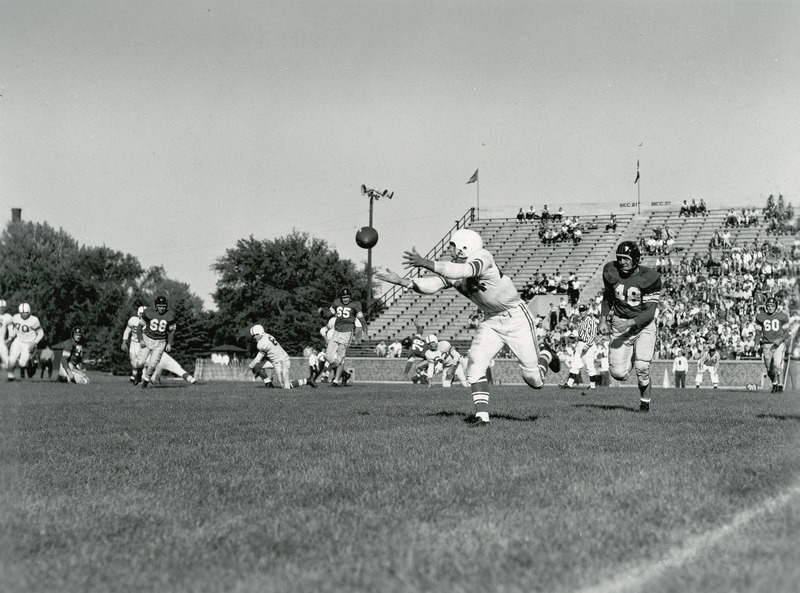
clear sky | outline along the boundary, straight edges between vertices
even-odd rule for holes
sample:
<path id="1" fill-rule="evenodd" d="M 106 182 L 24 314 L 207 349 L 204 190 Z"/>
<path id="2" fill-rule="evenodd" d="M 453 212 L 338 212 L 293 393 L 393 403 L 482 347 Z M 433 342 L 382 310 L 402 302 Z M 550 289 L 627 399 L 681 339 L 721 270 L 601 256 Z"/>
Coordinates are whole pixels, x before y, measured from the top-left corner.
<path id="1" fill-rule="evenodd" d="M 0 224 L 6 225 L 13 207 L 22 208 L 23 219 L 61 227 L 84 245 L 103 245 L 138 257 L 144 266 L 163 265 L 171 278 L 188 283 L 211 309 L 216 277 L 208 267 L 240 238 L 272 239 L 297 230 L 325 240 L 344 257 L 361 264 L 367 253 L 354 244 L 355 231 L 368 223 L 369 200 L 359 193 L 361 184 L 395 191 L 394 198 L 374 204 L 375 226 L 382 237 L 373 252 L 374 266 L 399 269 L 403 249 L 428 250 L 469 207 L 479 205 L 482 217 L 511 216 L 521 207 L 564 206 L 567 213 L 605 212 L 636 198 L 636 161 L 640 161 L 642 202 L 704 198 L 711 209 L 743 204 L 779 192 L 798 207 L 800 197 L 800 1 L 653 1 L 279 0 L 0 0 Z M 465 182 L 480 168 L 480 204 L 476 185 Z"/>

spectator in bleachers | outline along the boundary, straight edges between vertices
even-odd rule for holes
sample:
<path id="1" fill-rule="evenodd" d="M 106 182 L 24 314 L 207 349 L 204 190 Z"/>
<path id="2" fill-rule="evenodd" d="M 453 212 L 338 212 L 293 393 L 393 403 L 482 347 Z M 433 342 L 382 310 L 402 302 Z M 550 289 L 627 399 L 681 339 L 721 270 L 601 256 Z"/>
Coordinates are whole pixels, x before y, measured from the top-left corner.
<path id="1" fill-rule="evenodd" d="M 549 317 L 548 322 L 549 320 L 549 329 L 552 333 L 556 329 L 559 319 L 559 313 L 555 303 L 550 303 Z"/>
<path id="2" fill-rule="evenodd" d="M 401 357 L 402 353 L 402 344 L 396 337 L 395 340 L 389 345 L 386 356 L 388 358 L 397 358 Z"/>
<path id="3" fill-rule="evenodd" d="M 684 200 L 682 205 L 680 209 L 679 216 L 684 216 L 688 217 L 690 214 L 689 204 L 688 206 L 687 201 L 688 200 Z"/>
<path id="4" fill-rule="evenodd" d="M 606 224 L 605 230 L 607 231 L 612 230 L 610 231 L 616 232 L 617 228 L 617 220 L 616 216 L 613 212 L 610 217 L 610 221 Z"/>
<path id="5" fill-rule="evenodd" d="M 531 205 L 527 213 L 526 214 L 526 220 L 528 221 L 532 221 L 538 218 L 535 208 Z"/>
<path id="6" fill-rule="evenodd" d="M 525 219 L 525 213 L 523 212 L 523 208 L 520 208 L 518 214 L 517 212 L 516 218 L 518 222 L 523 222 Z"/>
<path id="7" fill-rule="evenodd" d="M 382 358 L 386 357 L 388 349 L 387 345 L 386 345 L 385 341 L 381 340 L 375 347 L 375 356 Z"/>
<path id="8" fill-rule="evenodd" d="M 697 207 L 697 212 L 703 216 L 707 216 L 708 212 L 708 210 L 705 201 L 701 197 L 699 205 Z"/>
<path id="9" fill-rule="evenodd" d="M 575 272 L 572 272 L 568 278 L 568 286 L 567 290 L 568 300 L 571 306 L 573 307 L 577 306 L 580 296 L 580 283 Z"/>
<path id="10" fill-rule="evenodd" d="M 547 205 L 544 205 L 541 216 L 541 219 L 543 222 L 548 220 L 550 218 L 550 214 Z"/>

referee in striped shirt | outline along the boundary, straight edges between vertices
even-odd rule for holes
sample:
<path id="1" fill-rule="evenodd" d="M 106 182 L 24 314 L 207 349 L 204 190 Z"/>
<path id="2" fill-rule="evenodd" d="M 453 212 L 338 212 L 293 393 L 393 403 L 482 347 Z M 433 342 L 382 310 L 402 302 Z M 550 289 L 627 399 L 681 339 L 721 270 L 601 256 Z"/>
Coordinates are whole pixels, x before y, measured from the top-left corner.
<path id="1" fill-rule="evenodd" d="M 594 390 L 600 381 L 600 377 L 596 370 L 595 364 L 597 353 L 596 341 L 598 322 L 595 316 L 589 313 L 588 307 L 582 303 L 578 309 L 580 317 L 578 328 L 578 341 L 576 345 L 575 352 L 570 363 L 569 375 L 566 383 L 561 386 L 567 388 L 573 388 L 580 380 L 580 371 L 585 365 L 589 378 L 589 388 Z"/>

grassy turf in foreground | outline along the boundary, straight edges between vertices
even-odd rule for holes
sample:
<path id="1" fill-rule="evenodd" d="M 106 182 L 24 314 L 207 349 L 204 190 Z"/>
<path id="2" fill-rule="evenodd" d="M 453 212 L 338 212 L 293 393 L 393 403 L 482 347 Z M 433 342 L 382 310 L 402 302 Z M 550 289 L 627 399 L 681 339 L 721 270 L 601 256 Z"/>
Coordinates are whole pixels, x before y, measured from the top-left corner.
<path id="1" fill-rule="evenodd" d="M 2 474 L 0 582 L 4 591 L 290 591 L 795 591 L 800 578 L 797 542 L 800 535 L 800 404 L 796 393 L 655 390 L 651 414 L 639 414 L 635 389 L 601 390 L 583 397 L 576 391 L 501 386 L 492 390 L 492 424 L 485 428 L 469 428 L 463 421 L 472 407 L 465 389 L 364 385 L 338 389 L 265 390 L 251 383 L 135 389 L 120 378 L 79 386 L 40 382 L 4 385 L 0 399 Z"/>

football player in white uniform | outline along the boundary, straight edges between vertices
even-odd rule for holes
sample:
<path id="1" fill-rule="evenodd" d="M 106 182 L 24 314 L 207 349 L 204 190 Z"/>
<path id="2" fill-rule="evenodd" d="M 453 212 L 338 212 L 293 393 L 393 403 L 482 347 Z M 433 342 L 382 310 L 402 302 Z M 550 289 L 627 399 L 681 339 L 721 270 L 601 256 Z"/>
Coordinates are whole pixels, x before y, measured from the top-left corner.
<path id="1" fill-rule="evenodd" d="M 273 336 L 267 333 L 262 325 L 251 326 L 250 335 L 256 340 L 258 352 L 254 359 L 248 366 L 255 376 L 262 378 L 268 387 L 272 387 L 272 382 L 264 367 L 267 360 L 273 364 L 278 383 L 285 389 L 290 389 L 305 385 L 316 388 L 316 384 L 312 378 L 295 380 L 290 380 L 290 373 L 291 361 L 288 355 Z"/>
<path id="2" fill-rule="evenodd" d="M 8 344 L 11 338 L 10 336 L 12 329 L 12 315 L 6 311 L 7 303 L 4 299 L 0 299 L 0 368 L 7 368 L 9 359 L 9 355 Z"/>
<path id="3" fill-rule="evenodd" d="M 151 383 L 160 383 L 160 377 L 163 371 L 168 371 L 181 378 L 192 385 L 196 385 L 196 380 L 192 375 L 185 371 L 183 367 L 168 353 L 164 352 L 151 378 Z"/>
<path id="4" fill-rule="evenodd" d="M 466 378 L 464 367 L 466 361 L 450 343 L 449 341 L 443 340 L 437 342 L 436 350 L 426 351 L 425 356 L 428 362 L 427 371 L 428 384 L 431 385 L 433 377 L 436 372 L 442 372 L 442 387 L 448 388 L 451 387 L 454 377 L 458 379 L 462 386 L 466 387 L 470 386 Z"/>
<path id="5" fill-rule="evenodd" d="M 433 261 L 420 256 L 415 249 L 404 252 L 404 267 L 411 269 L 420 268 L 435 272 L 432 277 L 404 278 L 387 269 L 386 274 L 376 276 L 382 280 L 409 288 L 421 294 L 430 294 L 452 287 L 473 302 L 484 314 L 484 320 L 477 329 L 469 353 L 466 376 L 471 388 L 475 414 L 467 420 L 473 425 L 484 426 L 489 424 L 489 399 L 487 367 L 506 344 L 517 357 L 524 381 L 534 389 L 542 388 L 548 367 L 555 373 L 560 369 L 560 361 L 554 351 L 544 344 L 540 348 L 535 335 L 535 321 L 510 277 L 503 274 L 496 264 L 491 253 L 483 248 L 483 241 L 479 234 L 469 229 L 459 229 L 452 234 L 449 243 L 453 258 L 450 262 Z"/>
<path id="6" fill-rule="evenodd" d="M 9 359 L 7 367 L 7 375 L 8 381 L 14 381 L 14 369 L 18 365 L 21 372 L 21 378 L 23 378 L 31 356 L 44 336 L 39 319 L 31 313 L 31 306 L 27 303 L 21 303 L 18 308 L 18 313 L 12 317 L 11 327 L 13 340 L 9 350 Z"/>
<path id="7" fill-rule="evenodd" d="M 140 382 L 143 368 L 139 363 L 140 347 L 137 328 L 142 322 L 141 316 L 146 307 L 141 305 L 137 310 L 137 316 L 130 316 L 123 334 L 121 348 L 123 352 L 128 352 L 132 371 L 130 381 L 132 384 L 136 385 Z M 127 342 L 130 338 L 130 343 Z"/>

